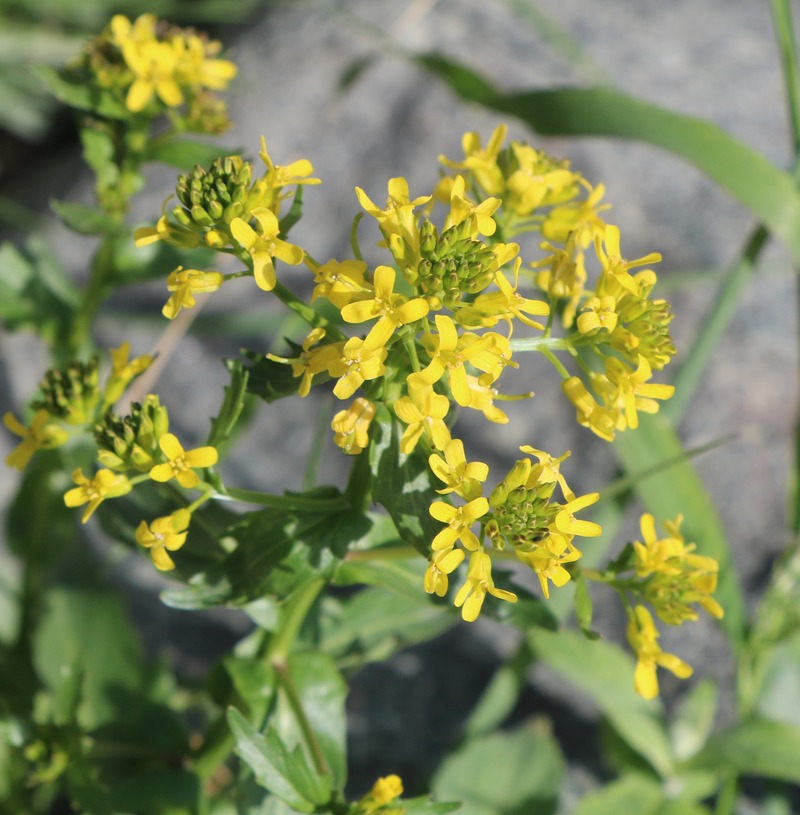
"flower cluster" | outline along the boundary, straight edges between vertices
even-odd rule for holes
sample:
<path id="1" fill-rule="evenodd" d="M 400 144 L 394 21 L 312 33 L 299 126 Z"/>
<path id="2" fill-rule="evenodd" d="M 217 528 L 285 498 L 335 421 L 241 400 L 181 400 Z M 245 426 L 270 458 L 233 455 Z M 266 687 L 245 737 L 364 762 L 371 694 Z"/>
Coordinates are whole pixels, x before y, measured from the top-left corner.
<path id="1" fill-rule="evenodd" d="M 620 255 L 619 229 L 601 220 L 603 187 L 594 188 L 564 162 L 516 141 L 504 148 L 506 129 L 500 126 L 484 148 L 477 134 L 465 134 L 463 160 L 440 159 L 447 171 L 430 194 L 413 197 L 405 178 L 390 179 L 384 206 L 356 187 L 358 202 L 377 225 L 390 261 L 369 269 L 354 241 L 357 257 L 319 262 L 286 239 L 292 216 L 281 217 L 280 208 L 290 186 L 313 183 L 311 163 L 303 159 L 283 167 L 273 164 L 262 139 L 263 176 L 254 182 L 252 164 L 233 155 L 177 179 L 178 205 L 152 226 L 136 230 L 137 245 L 161 240 L 181 247 L 204 246 L 238 257 L 248 270 L 227 275 L 212 271 L 175 269 L 167 278 L 171 296 L 163 312 L 170 318 L 193 304 L 195 293 L 213 291 L 230 278 L 252 275 L 260 289 L 288 297 L 276 273 L 276 262 L 306 266 L 313 274 L 312 304 L 324 301 L 337 318 L 323 319 L 320 312 L 305 311 L 312 328 L 293 358 L 269 357 L 291 366 L 300 397 L 308 394 L 315 382 L 332 379 L 335 398 L 355 401 L 333 418 L 334 441 L 348 454 L 357 455 L 369 445 L 371 423 L 379 404 L 389 409 L 401 426 L 400 452 L 410 456 L 419 446 L 428 454 L 432 474 L 446 483 L 443 500 L 432 503 L 430 514 L 445 526 L 431 541 L 431 561 L 424 582 L 427 591 L 443 596 L 449 590 L 448 577 L 470 553 L 466 580 L 454 599 L 466 620 L 475 620 L 487 594 L 514 602 L 515 594 L 493 586 L 492 556 L 507 547 L 538 576 L 544 594 L 570 580 L 569 564 L 581 557 L 574 538 L 597 535 L 600 527 L 574 516 L 597 500 L 597 493 L 576 497 L 560 473 L 560 459 L 532 447 L 521 448 L 530 458 L 519 461 L 486 498 L 480 486 L 488 477 L 487 466 L 466 460 L 463 446 L 451 433 L 456 408 L 477 410 L 491 423 L 509 422 L 498 401 L 531 397 L 533 392 L 505 395 L 498 384 L 505 369 L 517 367 L 515 345 L 542 352 L 558 369 L 565 393 L 578 410 L 578 421 L 609 441 L 617 431 L 638 426 L 638 411 L 654 412 L 673 388 L 649 381 L 672 357 L 667 303 L 649 298 L 656 279 L 652 270 L 631 271 L 661 259 L 656 253 L 630 262 Z M 538 232 L 540 257 L 524 262 L 521 245 L 510 239 Z M 594 289 L 588 287 L 591 247 L 599 269 Z M 552 337 L 555 317 L 560 313 L 567 335 Z M 569 372 L 553 351 L 566 351 L 576 372 Z M 517 340 L 514 331 L 534 332 L 532 338 Z"/>
<path id="2" fill-rule="evenodd" d="M 695 553 L 695 544 L 687 544 L 680 530 L 682 516 L 664 523 L 667 535 L 658 537 L 654 516 L 645 512 L 640 521 L 642 540 L 633 541 L 609 568 L 604 580 L 616 587 L 623 597 L 629 615 L 628 640 L 637 658 L 635 685 L 637 692 L 646 698 L 654 698 L 658 693 L 657 666 L 664 667 L 682 679 L 691 675 L 693 669 L 675 655 L 664 653 L 658 643 L 659 633 L 650 610 L 642 603 L 647 603 L 661 621 L 672 626 L 698 619 L 698 606 L 717 619 L 723 618 L 723 609 L 711 595 L 716 589 L 719 566 L 715 558 Z M 631 605 L 630 596 L 634 597 L 636 605 Z"/>
<path id="3" fill-rule="evenodd" d="M 182 129 L 214 133 L 227 129 L 229 123 L 224 104 L 212 94 L 225 89 L 237 73 L 236 64 L 220 58 L 221 44 L 191 29 L 182 29 L 160 21 L 153 14 L 144 14 L 133 21 L 122 15 L 115 15 L 102 33 L 89 43 L 73 68 L 80 72 L 82 80 L 96 91 L 97 107 L 101 113 L 114 103 L 132 114 L 153 117 L 167 111 L 177 118 L 179 109 L 183 109 L 181 120 Z"/>

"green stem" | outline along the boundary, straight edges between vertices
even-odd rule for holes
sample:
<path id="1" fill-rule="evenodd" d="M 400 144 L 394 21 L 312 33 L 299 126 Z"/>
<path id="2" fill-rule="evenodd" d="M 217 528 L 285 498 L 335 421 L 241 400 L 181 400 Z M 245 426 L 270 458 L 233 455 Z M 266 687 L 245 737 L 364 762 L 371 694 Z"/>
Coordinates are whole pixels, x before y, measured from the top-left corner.
<path id="1" fill-rule="evenodd" d="M 314 328 L 324 328 L 327 337 L 342 342 L 348 338 L 334 325 L 318 313 L 310 306 L 301 300 L 283 284 L 277 282 L 275 287 L 272 291 L 285 305 L 296 313 Z"/>
<path id="2" fill-rule="evenodd" d="M 331 775 L 331 771 L 324 756 L 319 742 L 303 707 L 301 699 L 284 663 L 274 666 L 277 677 L 302 733 L 318 775 Z"/>
<path id="3" fill-rule="evenodd" d="M 542 352 L 546 350 L 565 350 L 571 353 L 574 351 L 572 339 L 568 337 L 564 338 L 539 337 L 537 338 L 529 338 L 510 340 L 510 346 L 513 353 L 522 352 L 535 351 Z"/>
<path id="4" fill-rule="evenodd" d="M 96 311 L 106 296 L 111 274 L 113 269 L 115 236 L 109 233 L 104 236 L 93 258 L 90 273 L 90 277 L 81 299 L 81 305 L 74 318 L 68 342 L 67 358 L 75 358 L 83 350 L 91 345 L 91 328 Z"/>
<path id="5" fill-rule="evenodd" d="M 315 578 L 302 586 L 290 596 L 281 608 L 281 624 L 276 632 L 268 641 L 266 656 L 270 664 L 277 669 L 282 665 L 285 669 L 285 664 L 294 642 L 311 607 L 325 585 L 325 580 L 321 578 Z"/>

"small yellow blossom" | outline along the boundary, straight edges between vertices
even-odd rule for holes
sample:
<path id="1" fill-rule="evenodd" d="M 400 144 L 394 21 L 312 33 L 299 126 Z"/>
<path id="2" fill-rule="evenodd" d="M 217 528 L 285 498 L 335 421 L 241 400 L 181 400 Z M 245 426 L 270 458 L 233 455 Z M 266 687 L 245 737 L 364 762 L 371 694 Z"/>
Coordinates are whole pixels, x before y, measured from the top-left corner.
<path id="1" fill-rule="evenodd" d="M 348 408 L 337 413 L 331 423 L 331 427 L 334 432 L 334 443 L 347 454 L 352 455 L 358 454 L 369 445 L 369 428 L 375 413 L 375 404 L 359 396 Z"/>
<path id="2" fill-rule="evenodd" d="M 579 179 L 581 184 L 590 192 L 584 201 L 565 203 L 554 207 L 548 212 L 542 225 L 542 235 L 552 241 L 565 242 L 571 235 L 579 247 L 586 248 L 593 241 L 602 237 L 607 227 L 606 223 L 599 217 L 599 213 L 609 209 L 611 205 L 600 203 L 605 193 L 604 184 L 599 184 L 593 188 L 584 179 Z"/>
<path id="3" fill-rule="evenodd" d="M 469 406 L 472 399 L 465 363 L 473 361 L 482 352 L 489 351 L 491 356 L 495 346 L 494 338 L 488 336 L 479 338 L 473 335 L 460 339 L 453 319 L 444 315 L 436 314 L 435 319 L 438 335 L 427 334 L 423 336 L 423 343 L 431 360 L 429 364 L 424 370 L 410 374 L 407 379 L 411 386 L 434 385 L 448 372 L 450 389 L 456 402 L 463 407 Z"/>
<path id="4" fill-rule="evenodd" d="M 402 795 L 403 791 L 403 783 L 398 775 L 393 774 L 387 776 L 378 778 L 369 793 L 362 798 L 358 803 L 358 809 L 359 815 L 370 815 L 393 801 Z"/>
<path id="5" fill-rule="evenodd" d="M 88 504 L 82 515 L 82 522 L 86 523 L 102 501 L 108 498 L 119 497 L 128 493 L 132 489 L 132 485 L 126 476 L 104 469 L 99 470 L 93 479 L 88 479 L 83 473 L 81 468 L 77 468 L 72 474 L 72 479 L 78 486 L 68 491 L 64 496 L 66 506 L 73 508 L 84 504 Z"/>
<path id="6" fill-rule="evenodd" d="M 656 698 L 659 690 L 656 667 L 660 666 L 670 671 L 679 678 L 684 679 L 692 675 L 693 669 L 677 656 L 663 652 L 658 643 L 659 635 L 649 611 L 644 606 L 636 606 L 630 618 L 627 633 L 628 641 L 637 658 L 634 680 L 634 686 L 637 693 L 646 699 Z"/>
<path id="7" fill-rule="evenodd" d="M 429 565 L 424 575 L 423 586 L 426 593 L 444 597 L 447 592 L 449 584 L 448 576 L 459 566 L 466 556 L 462 549 L 457 549 L 451 548 L 432 552 Z"/>
<path id="8" fill-rule="evenodd" d="M 274 212 L 264 207 L 253 208 L 251 213 L 258 223 L 259 233 L 241 218 L 234 218 L 229 226 L 234 239 L 251 255 L 255 280 L 261 290 L 268 291 L 274 289 L 277 282 L 273 258 L 277 258 L 292 266 L 302 262 L 304 253 L 302 249 L 279 238 L 280 225 Z"/>
<path id="9" fill-rule="evenodd" d="M 471 554 L 467 572 L 467 577 L 466 581 L 457 594 L 454 601 L 455 606 L 462 609 L 462 618 L 468 622 L 474 621 L 479 615 L 487 593 L 497 598 L 513 603 L 518 601 L 515 593 L 495 588 L 491 573 L 491 559 L 481 547 Z"/>
<path id="10" fill-rule="evenodd" d="M 482 462 L 466 462 L 463 442 L 459 439 L 451 439 L 444 447 L 444 458 L 433 453 L 429 458 L 429 465 L 434 475 L 448 486 L 436 492 L 440 494 L 448 494 L 454 492 L 466 501 L 472 500 L 481 494 L 480 482 L 486 481 L 489 471 L 488 465 Z"/>
<path id="11" fill-rule="evenodd" d="M 166 107 L 179 107 L 184 101 L 184 95 L 175 77 L 179 61 L 179 54 L 172 43 L 154 40 L 138 41 L 129 39 L 122 42 L 121 49 L 124 60 L 134 76 L 134 80 L 128 91 L 125 101 L 126 108 L 133 113 L 140 113 L 156 95 Z"/>
<path id="12" fill-rule="evenodd" d="M 330 364 L 340 356 L 344 343 L 330 343 L 318 348 L 314 348 L 325 336 L 326 332 L 323 328 L 313 328 L 302 344 L 302 349 L 300 357 L 290 360 L 283 360 L 272 355 L 267 355 L 268 358 L 288 362 L 292 365 L 292 372 L 294 377 L 303 377 L 298 390 L 298 394 L 301 398 L 307 396 L 310 391 L 314 375 L 326 370 Z"/>
<path id="13" fill-rule="evenodd" d="M 576 561 L 582 557 L 582 553 L 563 535 L 551 533 L 538 544 L 534 546 L 529 550 L 516 549 L 516 554 L 519 560 L 527 565 L 537 576 L 544 599 L 550 598 L 549 581 L 557 588 L 563 587 L 571 578 L 570 572 L 565 568 L 565 564 Z"/>
<path id="14" fill-rule="evenodd" d="M 278 190 L 290 185 L 316 185 L 321 183 L 321 179 L 309 177 L 314 170 L 310 161 L 306 159 L 301 159 L 286 165 L 275 165 L 267 150 L 265 137 L 261 136 L 259 156 L 267 167 L 263 181 L 258 184 L 273 190 Z"/>
<path id="15" fill-rule="evenodd" d="M 200 244 L 200 238 L 196 233 L 182 226 L 169 221 L 167 215 L 163 214 L 157 222 L 155 227 L 140 227 L 134 230 L 134 244 L 139 248 L 160 241 L 183 248 L 195 248 Z"/>
<path id="16" fill-rule="evenodd" d="M 480 545 L 480 541 L 470 528 L 474 523 L 488 512 L 489 504 L 485 497 L 478 497 L 462 506 L 456 507 L 444 502 L 434 502 L 429 509 L 431 516 L 448 525 L 437 534 L 431 544 L 431 548 L 435 551 L 451 548 L 459 538 L 466 549 L 476 551 Z"/>
<path id="17" fill-rule="evenodd" d="M 416 387 L 409 385 L 408 394 L 395 401 L 393 408 L 396 415 L 407 426 L 400 441 L 400 451 L 405 454 L 410 454 L 415 448 L 423 434 L 435 449 L 442 450 L 450 439 L 450 432 L 444 420 L 449 411 L 450 401 L 446 396 L 436 393 L 431 386 Z"/>
<path id="18" fill-rule="evenodd" d="M 391 266 L 379 266 L 374 273 L 374 293 L 372 298 L 349 303 L 341 309 L 342 318 L 349 323 L 359 323 L 378 318 L 377 323 L 372 327 L 365 340 L 365 348 L 376 348 L 385 345 L 399 326 L 414 322 L 426 316 L 429 310 L 428 302 L 422 298 L 416 298 L 409 300 L 403 296 L 394 292 L 396 273 Z"/>
<path id="19" fill-rule="evenodd" d="M 592 297 L 586 301 L 577 320 L 577 328 L 580 333 L 588 335 L 604 330 L 610 333 L 616 328 L 618 319 L 616 299 L 611 295 L 600 298 Z"/>
<path id="20" fill-rule="evenodd" d="M 497 198 L 488 198 L 477 204 L 466 199 L 465 194 L 466 183 L 464 177 L 459 175 L 455 179 L 450 189 L 450 210 L 444 221 L 443 231 L 467 221 L 469 225 L 469 234 L 473 239 L 479 234 L 489 237 L 495 233 L 497 226 L 495 220 L 491 217 L 501 204 L 501 200 Z"/>
<path id="21" fill-rule="evenodd" d="M 492 133 L 485 147 L 482 146 L 480 135 L 476 132 L 466 132 L 462 138 L 462 147 L 464 154 L 464 158 L 461 162 L 451 160 L 442 155 L 439 156 L 439 161 L 446 166 L 458 170 L 467 170 L 483 190 L 490 195 L 500 195 L 504 192 L 505 184 L 503 173 L 498 164 L 498 156 L 507 135 L 507 126 L 501 123 Z"/>
<path id="22" fill-rule="evenodd" d="M 174 569 L 175 565 L 168 552 L 180 549 L 186 541 L 191 515 L 186 509 L 178 509 L 168 516 L 156 518 L 148 525 L 145 521 L 141 521 L 135 532 L 135 538 L 138 544 L 149 549 L 154 564 L 160 571 L 166 571 Z"/>
<path id="23" fill-rule="evenodd" d="M 212 446 L 207 446 L 185 451 L 177 438 L 172 433 L 166 433 L 159 440 L 159 448 L 169 461 L 156 465 L 149 472 L 150 478 L 158 482 L 166 482 L 175 477 L 183 488 L 194 488 L 200 483 L 200 478 L 192 468 L 203 468 L 210 467 L 217 463 L 218 457 L 217 450 Z"/>
<path id="24" fill-rule="evenodd" d="M 481 411 L 486 419 L 492 423 L 505 424 L 509 422 L 508 416 L 494 404 L 494 399 L 498 397 L 498 391 L 489 385 L 484 385 L 477 376 L 468 375 L 467 380 L 470 396 L 470 400 L 467 407 Z M 533 397 L 533 392 L 528 395 Z"/>
<path id="25" fill-rule="evenodd" d="M 195 306 L 196 302 L 194 295 L 200 293 L 210 293 L 218 290 L 224 281 L 223 275 L 218 272 L 207 272 L 191 269 L 185 269 L 180 265 L 169 274 L 167 281 L 167 289 L 173 293 L 162 309 L 163 315 L 168 319 L 174 319 L 182 308 L 190 308 Z"/>
<path id="26" fill-rule="evenodd" d="M 24 426 L 11 412 L 6 412 L 3 417 L 3 423 L 7 429 L 22 439 L 18 445 L 5 459 L 6 465 L 21 471 L 25 468 L 36 451 L 40 449 L 51 449 L 61 445 L 69 438 L 66 430 L 51 422 L 52 418 L 47 410 L 41 409 L 36 411 L 29 427 Z"/>
<path id="27" fill-rule="evenodd" d="M 388 353 L 385 347 L 380 346 L 372 348 L 366 346 L 364 340 L 357 337 L 352 337 L 344 344 L 340 356 L 329 363 L 328 371 L 331 376 L 338 379 L 333 391 L 336 397 L 343 400 L 348 398 L 366 381 L 378 378 L 384 374 L 386 369 L 384 363 Z"/>
<path id="28" fill-rule="evenodd" d="M 316 285 L 311 297 L 311 303 L 321 297 L 329 300 L 335 306 L 340 309 L 347 305 L 355 300 L 368 299 L 374 290 L 365 279 L 367 265 L 363 261 L 353 260 L 340 261 L 330 260 L 322 265 L 312 265 L 310 260 L 306 258 L 306 262 L 314 272 Z"/>
<path id="29" fill-rule="evenodd" d="M 386 209 L 379 209 L 361 188 L 356 187 L 356 194 L 361 205 L 365 211 L 377 220 L 381 231 L 386 240 L 391 244 L 394 235 L 406 246 L 405 250 L 413 256 L 419 256 L 419 230 L 414 210 L 418 206 L 427 203 L 431 196 L 426 196 L 410 199 L 408 184 L 405 178 L 397 177 L 388 181 L 388 193 Z"/>

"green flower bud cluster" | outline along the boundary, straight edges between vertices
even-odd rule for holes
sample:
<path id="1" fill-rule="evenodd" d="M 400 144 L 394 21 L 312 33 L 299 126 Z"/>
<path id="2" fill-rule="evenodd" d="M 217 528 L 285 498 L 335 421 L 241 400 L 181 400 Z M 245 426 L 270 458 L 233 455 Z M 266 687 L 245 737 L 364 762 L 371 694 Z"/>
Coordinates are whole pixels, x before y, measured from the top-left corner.
<path id="1" fill-rule="evenodd" d="M 161 405 L 157 395 L 147 395 L 142 403 L 132 403 L 130 416 L 123 417 L 115 416 L 110 410 L 106 413 L 101 424 L 95 426 L 94 433 L 98 448 L 98 460 L 102 466 L 117 470 L 133 469 L 144 472 L 152 468 L 157 462 L 160 456 L 158 441 L 169 430 L 169 421 L 166 407 Z"/>
<path id="2" fill-rule="evenodd" d="M 492 282 L 497 266 L 496 256 L 490 247 L 482 242 L 469 237 L 470 225 L 465 221 L 446 230 L 440 236 L 434 224 L 426 220 L 420 227 L 420 253 L 422 259 L 410 273 L 411 280 L 424 294 L 437 299 L 449 308 L 455 308 L 465 294 L 474 295 L 482 291 Z"/>
<path id="3" fill-rule="evenodd" d="M 646 358 L 654 371 L 662 370 L 676 352 L 668 327 L 673 318 L 667 301 L 645 299 L 628 303 L 620 310 L 619 319 L 622 328 L 618 327 L 611 335 L 610 342 L 613 347 L 628 358 L 635 365 L 640 354 Z"/>
<path id="4" fill-rule="evenodd" d="M 84 424 L 92 418 L 100 399 L 98 365 L 98 357 L 93 357 L 89 362 L 71 361 L 64 370 L 49 369 L 40 384 L 41 397 L 31 403 L 31 407 L 37 410 L 44 409 L 52 416 L 72 425 Z"/>
<path id="5" fill-rule="evenodd" d="M 532 551 L 547 534 L 547 528 L 561 507 L 550 502 L 556 483 L 539 483 L 534 487 L 528 488 L 523 485 L 511 489 L 504 480 L 493 490 L 489 498 L 490 518 L 486 525 L 486 532 L 492 541 L 495 548 L 502 549 L 506 543 L 521 551 Z"/>
<path id="6" fill-rule="evenodd" d="M 217 157 L 207 171 L 198 164 L 191 173 L 179 176 L 176 193 L 181 205 L 172 209 L 172 214 L 181 225 L 197 231 L 218 227 L 226 228 L 234 218 L 248 219 L 252 208 L 259 205 L 263 193 L 250 187 L 253 171 L 252 165 L 239 156 Z"/>

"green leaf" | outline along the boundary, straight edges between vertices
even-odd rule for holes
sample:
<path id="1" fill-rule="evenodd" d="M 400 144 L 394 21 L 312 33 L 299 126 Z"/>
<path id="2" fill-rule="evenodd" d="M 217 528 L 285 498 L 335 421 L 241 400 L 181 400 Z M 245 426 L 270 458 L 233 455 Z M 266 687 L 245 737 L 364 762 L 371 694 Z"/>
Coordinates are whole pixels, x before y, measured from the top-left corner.
<path id="1" fill-rule="evenodd" d="M 272 727 L 263 735 L 257 732 L 237 710 L 231 707 L 228 711 L 228 720 L 236 742 L 236 752 L 254 772 L 257 781 L 269 791 L 289 805 L 302 812 L 313 812 L 317 805 L 326 804 L 330 798 L 330 788 L 325 777 L 315 775 L 306 762 L 299 748 L 290 752 L 276 731 Z"/>
<path id="2" fill-rule="evenodd" d="M 555 812 L 563 769 L 563 762 L 557 745 L 546 728 L 532 723 L 514 730 L 494 733 L 466 743 L 445 759 L 432 782 L 433 795 L 438 799 L 462 801 L 462 815 L 517 815 L 534 812 L 544 815 Z"/>
<path id="3" fill-rule="evenodd" d="M 673 519 L 681 513 L 685 518 L 681 530 L 687 541 L 695 542 L 699 553 L 713 557 L 719 564 L 719 577 L 715 597 L 724 609 L 725 615 L 720 624 L 737 650 L 743 644 L 746 615 L 743 598 L 723 526 L 708 494 L 691 461 L 683 456 L 683 447 L 669 421 L 663 415 L 641 415 L 638 429 L 617 435 L 612 448 L 628 473 L 648 472 L 647 477 L 635 480 L 635 490 L 659 523 Z M 666 461 L 677 462 L 665 469 L 659 469 L 659 464 Z"/>
<path id="4" fill-rule="evenodd" d="M 641 141 L 664 149 L 687 160 L 753 212 L 771 231 L 785 242 L 796 260 L 800 262 L 800 195 L 790 175 L 778 169 L 766 158 L 712 123 L 699 118 L 676 113 L 606 87 L 503 93 L 474 71 L 436 54 L 424 54 L 414 57 L 415 61 L 443 80 L 463 99 L 478 103 L 490 109 L 515 116 L 545 136 L 583 136 L 614 137 Z"/>
<path id="5" fill-rule="evenodd" d="M 34 637 L 33 656 L 37 673 L 53 695 L 54 703 L 53 715 L 56 724 L 78 723 L 89 731 L 115 719 L 120 714 L 113 697 L 112 690 L 133 689 L 142 683 L 141 656 L 136 638 L 119 598 L 112 594 L 98 591 L 59 588 L 49 592 L 47 607 Z"/>
<path id="6" fill-rule="evenodd" d="M 713 769 L 717 771 L 759 776 L 794 783 L 800 783 L 800 728 L 781 723 L 764 720 L 751 720 L 724 731 L 709 741 L 705 748 L 689 762 L 689 767 Z"/>
<path id="7" fill-rule="evenodd" d="M 401 594 L 410 599 L 428 603 L 422 591 L 423 576 L 428 564 L 415 553 L 409 557 L 408 547 L 389 546 L 369 549 L 363 560 L 359 558 L 360 552 L 353 553 L 336 570 L 334 581 L 337 585 L 346 585 L 363 584 L 385 588 L 392 592 Z"/>
<path id="8" fill-rule="evenodd" d="M 671 722 L 670 731 L 671 740 L 676 757 L 680 760 L 686 760 L 699 751 L 706 742 L 712 730 L 716 716 L 718 695 L 716 686 L 711 680 L 704 680 L 697 683 L 684 698 L 677 713 Z"/>
<path id="9" fill-rule="evenodd" d="M 322 632 L 320 648 L 338 658 L 349 667 L 370 661 L 384 659 L 400 648 L 431 639 L 453 624 L 453 616 L 448 609 L 434 603 L 424 593 L 420 584 L 417 589 L 417 595 L 395 594 L 382 588 L 365 589 L 344 601 L 321 619 Z"/>
<path id="10" fill-rule="evenodd" d="M 589 592 L 587 582 L 582 572 L 579 570 L 575 575 L 574 579 L 576 591 L 575 592 L 575 611 L 577 623 L 583 632 L 588 636 L 595 639 L 599 636 L 590 630 L 593 616 L 593 605 L 591 596 Z"/>
<path id="11" fill-rule="evenodd" d="M 602 787 L 599 791 L 591 793 L 582 799 L 573 815 L 620 815 L 620 813 L 635 813 L 635 815 L 660 815 L 665 799 L 664 793 L 659 783 L 650 778 L 639 775 L 627 775 Z"/>
<path id="12" fill-rule="evenodd" d="M 124 120 L 130 118 L 130 114 L 122 103 L 115 99 L 111 92 L 100 90 L 87 84 L 83 75 L 78 72 L 71 72 L 67 70 L 58 71 L 46 66 L 37 66 L 35 72 L 55 97 L 68 106 L 82 110 L 93 111 L 108 118 Z"/>
<path id="13" fill-rule="evenodd" d="M 111 232 L 118 228 L 118 224 L 102 210 L 79 203 L 51 200 L 49 205 L 53 211 L 63 222 L 69 228 L 78 233 L 86 235 L 98 235 Z"/>
<path id="14" fill-rule="evenodd" d="M 290 654 L 286 667 L 286 677 L 298 699 L 326 763 L 332 774 L 334 788 L 341 789 L 345 786 L 347 772 L 345 700 L 349 688 L 332 659 L 324 653 L 301 652 Z M 286 743 L 303 743 L 303 733 L 298 724 L 291 702 L 285 694 L 281 693 L 273 722 Z"/>
<path id="15" fill-rule="evenodd" d="M 238 420 L 245 406 L 246 391 L 249 374 L 240 361 L 232 360 L 227 360 L 225 364 L 231 375 L 231 383 L 224 387 L 224 399 L 218 416 L 212 419 L 210 432 L 207 444 L 218 448 L 226 442 L 234 431 Z"/>
<path id="16" fill-rule="evenodd" d="M 302 379 L 293 375 L 291 365 L 266 358 L 263 354 L 258 354 L 254 352 L 244 352 L 245 356 L 253 363 L 248 366 L 249 377 L 247 391 L 268 403 L 290 396 L 296 396 Z M 302 348 L 294 343 L 289 342 L 291 348 L 290 356 L 297 356 Z M 324 377 L 317 377 L 319 382 L 324 381 Z"/>
<path id="17" fill-rule="evenodd" d="M 351 511 L 300 515 L 290 511 L 270 509 L 249 514 L 224 534 L 237 542 L 237 548 L 221 562 L 194 576 L 187 588 L 168 591 L 161 595 L 164 602 L 176 608 L 192 609 L 224 605 L 241 605 L 269 594 L 284 598 L 300 585 L 316 575 L 330 576 L 350 545 L 369 534 L 371 526 L 369 518 L 361 513 Z M 338 495 L 337 491 L 322 491 L 326 494 Z M 318 489 L 314 494 L 322 495 Z"/>
<path id="18" fill-rule="evenodd" d="M 401 454 L 399 448 L 400 430 L 387 408 L 380 406 L 376 411 L 371 430 L 374 435 L 369 449 L 372 483 L 373 499 L 388 511 L 402 539 L 413 546 L 427 558 L 430 551 L 430 543 L 443 526 L 428 513 L 431 503 L 437 499 L 426 457 L 419 446 L 409 455 Z"/>
<path id="19" fill-rule="evenodd" d="M 40 242 L 34 240 L 29 242 L 24 253 L 7 243 L 0 246 L 0 319 L 11 329 L 31 327 L 42 337 L 53 344 L 68 331 L 76 305 L 80 302 L 80 295 L 64 271 Z"/>
<path id="20" fill-rule="evenodd" d="M 774 645 L 761 657 L 760 674 L 761 683 L 755 707 L 756 712 L 763 718 L 782 722 L 800 728 L 800 631 L 794 635 Z"/>
<path id="21" fill-rule="evenodd" d="M 119 181 L 120 169 L 115 160 L 115 148 L 113 136 L 107 123 L 90 119 L 80 128 L 80 134 L 83 158 L 94 173 L 99 188 L 108 188 Z"/>
<path id="22" fill-rule="evenodd" d="M 580 633 L 564 630 L 553 632 L 535 628 L 527 633 L 528 641 L 539 659 L 568 680 L 592 699 L 624 742 L 646 759 L 664 778 L 671 773 L 674 759 L 661 718 L 661 706 L 657 700 L 648 701 L 637 695 L 633 687 L 634 665 L 632 658 L 615 644 L 600 640 L 588 640 Z"/>
<path id="23" fill-rule="evenodd" d="M 400 805 L 402 815 L 441 815 L 456 811 L 462 811 L 461 802 L 446 802 L 438 803 L 431 800 L 426 796 L 422 796 L 414 799 L 399 799 L 397 803 Z"/>
<path id="24" fill-rule="evenodd" d="M 192 171 L 197 164 L 206 169 L 218 157 L 237 155 L 241 152 L 210 143 L 186 139 L 171 139 L 167 141 L 154 141 L 146 153 L 147 160 L 162 162 L 183 171 Z"/>

